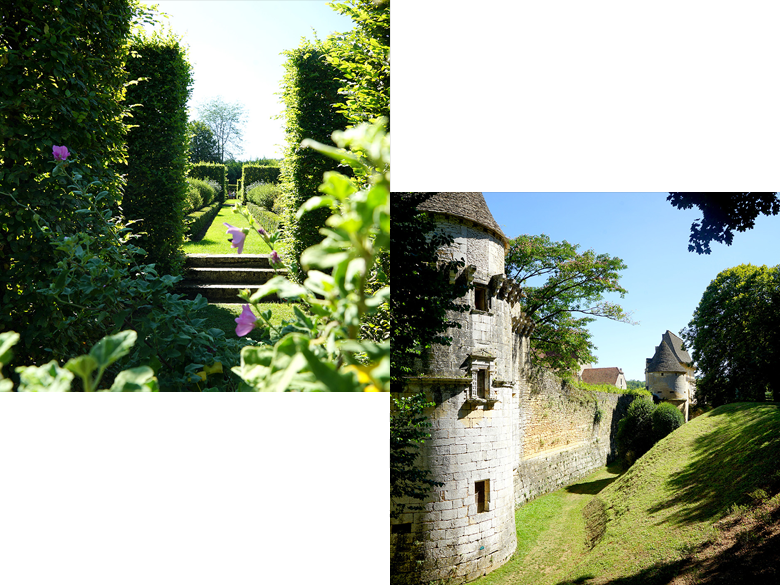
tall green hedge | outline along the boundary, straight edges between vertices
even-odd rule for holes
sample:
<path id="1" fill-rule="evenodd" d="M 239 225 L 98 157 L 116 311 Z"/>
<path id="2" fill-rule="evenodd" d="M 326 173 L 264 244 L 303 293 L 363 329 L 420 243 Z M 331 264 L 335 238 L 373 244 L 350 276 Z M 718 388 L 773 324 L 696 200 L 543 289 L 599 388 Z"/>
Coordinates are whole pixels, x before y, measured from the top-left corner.
<path id="1" fill-rule="evenodd" d="M 65 234 L 84 230 L 82 215 L 75 213 L 83 204 L 76 195 L 69 195 L 64 177 L 51 177 L 53 165 L 52 146 L 66 146 L 79 165 L 90 170 L 93 177 L 103 180 L 111 200 L 118 204 L 121 194 L 120 166 L 125 160 L 125 65 L 132 19 L 144 11 L 135 0 L 70 1 L 30 0 L 15 2 L 3 0 L 0 15 L 0 238 L 0 330 L 13 329 L 22 334 L 17 356 L 43 355 L 54 341 L 46 336 L 57 310 L 36 291 L 48 284 L 59 260 L 38 223 Z"/>
<path id="2" fill-rule="evenodd" d="M 215 181 L 222 185 L 222 190 L 218 197 L 222 203 L 227 196 L 228 188 L 227 169 L 226 165 L 219 163 L 199 163 L 191 166 L 187 176 L 198 179 L 210 179 Z"/>
<path id="3" fill-rule="evenodd" d="M 257 181 L 269 183 L 278 183 L 281 171 L 281 167 L 250 164 L 244 164 L 242 170 L 241 185 L 247 187 Z M 242 201 L 246 204 L 246 193 L 242 191 L 243 193 Z"/>
<path id="4" fill-rule="evenodd" d="M 183 265 L 184 216 L 183 207 L 188 187 L 185 180 L 189 146 L 186 106 L 192 91 L 192 69 L 186 57 L 186 50 L 174 34 L 156 34 L 133 37 L 133 56 L 127 61 L 127 70 L 131 78 L 141 80 L 127 89 L 128 104 L 141 104 L 133 109 L 132 127 L 127 136 L 128 154 L 127 185 L 122 205 L 128 218 L 141 220 L 139 231 L 145 233 L 138 243 L 147 253 L 147 263 L 155 263 L 159 274 L 179 274 Z"/>
<path id="5" fill-rule="evenodd" d="M 300 148 L 301 143 L 306 137 L 332 146 L 331 133 L 347 128 L 348 120 L 332 106 L 340 100 L 339 91 L 338 70 L 325 59 L 325 47 L 318 41 L 314 43 L 304 40 L 298 48 L 284 52 L 287 58 L 282 86 L 282 99 L 285 105 L 286 145 L 281 170 L 282 203 L 281 220 L 284 226 L 281 247 L 291 269 L 289 277 L 298 280 L 304 275 L 298 261 L 303 250 L 322 241 L 323 237 L 319 232 L 330 213 L 329 208 L 321 208 L 308 213 L 299 220 L 295 216 L 300 206 L 310 198 L 319 194 L 318 187 L 322 182 L 324 172 L 338 169 L 338 162 L 309 148 Z M 341 167 L 341 172 L 349 174 L 349 170 Z"/>

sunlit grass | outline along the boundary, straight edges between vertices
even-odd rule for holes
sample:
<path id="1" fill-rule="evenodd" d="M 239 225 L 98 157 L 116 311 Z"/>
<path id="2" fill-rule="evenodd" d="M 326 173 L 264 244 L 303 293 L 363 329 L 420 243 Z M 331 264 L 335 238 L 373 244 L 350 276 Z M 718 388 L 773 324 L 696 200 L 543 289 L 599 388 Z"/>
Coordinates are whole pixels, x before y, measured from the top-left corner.
<path id="1" fill-rule="evenodd" d="M 227 233 L 227 227 L 222 224 L 227 223 L 236 227 L 249 227 L 248 221 L 240 214 L 233 211 L 233 203 L 225 203 L 202 239 L 198 241 L 184 242 L 184 252 L 188 254 L 237 254 L 237 250 L 231 247 L 230 237 Z M 246 238 L 242 254 L 268 254 L 271 250 L 262 238 L 256 233 L 250 232 Z"/>

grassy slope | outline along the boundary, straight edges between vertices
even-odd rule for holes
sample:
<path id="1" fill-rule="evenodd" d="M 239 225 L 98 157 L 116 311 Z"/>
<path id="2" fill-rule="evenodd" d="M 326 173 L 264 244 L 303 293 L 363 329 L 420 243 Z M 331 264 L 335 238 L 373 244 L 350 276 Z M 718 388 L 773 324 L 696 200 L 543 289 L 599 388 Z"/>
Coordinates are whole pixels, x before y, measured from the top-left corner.
<path id="1" fill-rule="evenodd" d="M 593 499 L 594 495 L 617 478 L 620 470 L 616 467 L 602 468 L 575 484 L 533 500 L 516 510 L 516 521 L 518 546 L 513 556 L 505 565 L 473 583 L 480 585 L 553 585 L 557 583 L 576 567 L 576 563 L 586 552 L 585 540 L 586 528 L 582 512 L 585 505 Z"/>
<path id="2" fill-rule="evenodd" d="M 773 494 L 780 488 L 780 479 L 775 476 L 773 489 L 767 487 L 780 462 L 780 409 L 777 404 L 742 403 L 724 406 L 692 421 L 662 441 L 619 478 L 619 466 L 603 468 L 579 482 L 525 504 L 516 511 L 518 549 L 506 565 L 474 582 L 479 585 L 655 584 L 687 585 L 694 583 L 776 583 L 774 570 L 780 549 L 780 495 L 763 506 L 769 520 L 757 527 L 750 514 L 733 514 L 722 520 L 733 504 L 751 505 L 751 493 L 761 486 Z M 744 520 L 742 534 L 732 535 L 725 527 Z M 745 574 L 746 567 L 755 572 L 744 582 L 734 576 Z"/>
<path id="3" fill-rule="evenodd" d="M 585 509 L 590 535 L 596 538 L 595 546 L 569 575 L 566 582 L 585 583 L 667 583 L 682 574 L 689 575 L 688 582 L 698 582 L 695 553 L 718 541 L 720 535 L 715 523 L 725 517 L 733 504 L 750 504 L 750 494 L 760 487 L 767 487 L 780 462 L 780 409 L 777 404 L 738 403 L 721 407 L 688 423 L 660 442 L 619 479 L 599 494 Z"/>
<path id="4" fill-rule="evenodd" d="M 184 252 L 188 254 L 200 253 L 207 254 L 236 254 L 237 250 L 233 248 L 228 240 L 227 227 L 222 224 L 227 223 L 236 227 L 248 227 L 249 223 L 243 216 L 233 211 L 233 204 L 225 203 L 212 223 L 204 237 L 198 241 L 189 241 L 184 243 Z M 263 239 L 256 233 L 249 233 L 246 239 L 242 254 L 270 254 L 270 249 Z"/>

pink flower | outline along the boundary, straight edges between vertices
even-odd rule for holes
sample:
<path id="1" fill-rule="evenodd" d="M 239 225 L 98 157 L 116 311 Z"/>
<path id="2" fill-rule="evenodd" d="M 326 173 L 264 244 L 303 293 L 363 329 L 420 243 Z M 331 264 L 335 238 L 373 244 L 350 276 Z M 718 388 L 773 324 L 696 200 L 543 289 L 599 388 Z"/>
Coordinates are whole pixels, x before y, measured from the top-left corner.
<path id="1" fill-rule="evenodd" d="M 272 250 L 270 256 L 270 262 L 273 264 L 281 264 L 282 262 L 278 254 L 275 250 Z"/>
<path id="2" fill-rule="evenodd" d="M 239 228 L 223 222 L 223 224 L 229 228 L 226 233 L 233 236 L 232 243 L 232 247 L 237 248 L 238 250 L 238 254 L 242 253 L 246 235 L 242 228 Z"/>
<path id="3" fill-rule="evenodd" d="M 252 311 L 250 305 L 244 303 L 241 315 L 234 320 L 237 322 L 236 335 L 240 337 L 248 334 L 254 327 L 254 325 L 257 320 Z"/>
<path id="4" fill-rule="evenodd" d="M 53 146 L 53 155 L 56 161 L 64 161 L 68 158 L 69 154 L 68 150 L 66 146 Z"/>

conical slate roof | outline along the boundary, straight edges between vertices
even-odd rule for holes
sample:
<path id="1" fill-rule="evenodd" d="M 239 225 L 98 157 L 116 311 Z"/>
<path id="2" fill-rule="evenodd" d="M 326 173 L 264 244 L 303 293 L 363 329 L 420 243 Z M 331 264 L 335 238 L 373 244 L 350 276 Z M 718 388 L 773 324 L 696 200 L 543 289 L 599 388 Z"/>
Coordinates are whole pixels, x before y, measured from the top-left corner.
<path id="1" fill-rule="evenodd" d="M 679 362 L 688 363 L 692 362 L 692 358 L 687 351 L 683 350 L 683 340 L 670 331 L 668 329 L 663 336 L 663 340 L 669 345 Z"/>
<path id="2" fill-rule="evenodd" d="M 647 372 L 674 372 L 685 373 L 686 369 L 681 364 L 675 355 L 672 349 L 664 338 L 657 348 L 654 356 L 651 361 L 647 364 Z"/>
<path id="3" fill-rule="evenodd" d="M 451 193 L 436 193 L 418 206 L 418 210 L 449 215 L 470 220 L 482 226 L 495 233 L 506 246 L 508 239 L 503 233 L 493 217 L 486 203 L 483 195 L 479 192 L 469 192 Z"/>

